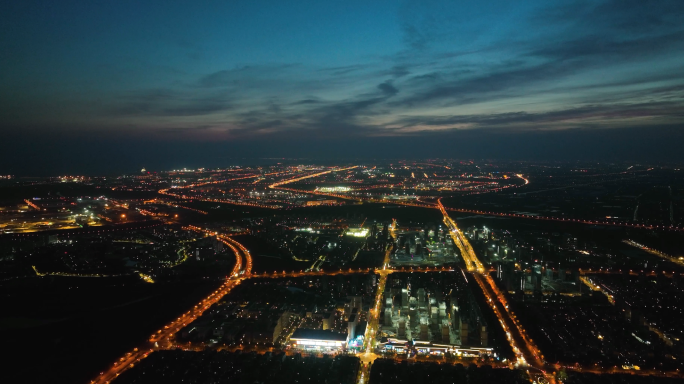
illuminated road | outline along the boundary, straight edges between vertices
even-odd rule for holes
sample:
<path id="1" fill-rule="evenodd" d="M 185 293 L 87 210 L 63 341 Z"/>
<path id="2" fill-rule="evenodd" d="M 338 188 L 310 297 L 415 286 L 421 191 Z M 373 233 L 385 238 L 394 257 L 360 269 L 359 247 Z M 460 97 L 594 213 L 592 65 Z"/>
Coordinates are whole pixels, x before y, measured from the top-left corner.
<path id="1" fill-rule="evenodd" d="M 219 232 L 201 228 L 193 225 L 190 225 L 182 229 L 203 233 L 209 236 L 216 236 L 218 240 L 225 244 L 232 250 L 236 257 L 236 265 L 233 270 L 232 276 L 236 277 L 240 276 L 244 277 L 248 277 L 251 275 L 252 265 L 252 260 L 250 252 L 242 245 L 230 237 L 236 234 L 225 235 L 227 234 L 219 234 Z"/>
<path id="2" fill-rule="evenodd" d="M 274 209 L 280 209 L 283 207 L 279 205 L 270 205 L 232 200 L 228 199 L 208 198 L 201 197 L 197 196 L 192 196 L 176 194 L 172 194 L 167 192 L 165 194 L 181 199 L 190 200 L 202 201 L 207 202 L 222 203 L 236 205 L 247 206 L 259 208 Z M 160 190 L 159 193 L 163 193 Z"/>
<path id="3" fill-rule="evenodd" d="M 451 168 L 445 165 L 430 163 L 414 163 L 417 165 L 424 165 L 436 167 L 439 167 L 447 169 L 451 169 Z"/>
<path id="4" fill-rule="evenodd" d="M 524 175 L 520 174 L 516 174 L 515 176 L 521 179 L 522 181 L 523 179 L 524 184 L 522 185 L 528 185 L 530 183 L 529 179 L 525 178 Z"/>
<path id="5" fill-rule="evenodd" d="M 546 372 L 547 368 L 540 351 L 526 334 L 522 326 L 510 310 L 505 297 L 492 279 L 487 273 L 483 265 L 477 257 L 471 245 L 467 239 L 449 216 L 439 199 L 437 206 L 444 216 L 444 221 L 448 228 L 452 238 L 463 256 L 468 271 L 470 271 L 485 295 L 486 300 L 497 317 L 517 358 L 516 365 L 524 367 L 531 363 L 534 368 L 539 369 L 548 383 L 555 383 L 554 375 Z"/>
<path id="6" fill-rule="evenodd" d="M 205 211 L 185 206 L 172 202 L 156 199 L 152 199 L 154 200 L 145 201 L 144 204 L 160 204 L 165 205 L 176 208 L 180 208 L 193 211 L 202 214 L 207 215 L 208 213 L 209 212 Z"/>
<path id="7" fill-rule="evenodd" d="M 321 276 L 325 275 L 329 276 L 340 275 L 348 275 L 353 274 L 374 272 L 379 274 L 384 271 L 388 271 L 388 273 L 395 272 L 420 273 L 433 272 L 452 272 L 456 270 L 451 267 L 402 267 L 400 268 L 384 268 L 386 269 L 376 268 L 344 269 L 336 271 L 307 271 L 301 270 L 299 271 L 267 272 L 259 274 L 255 273 L 251 274 L 251 277 L 256 278 L 273 278 L 296 277 L 317 276 Z"/>
<path id="8" fill-rule="evenodd" d="M 228 179 L 220 180 L 215 180 L 197 183 L 165 189 L 159 190 L 158 193 L 168 195 L 174 196 L 173 194 L 168 192 L 171 189 L 176 190 L 183 189 L 187 189 L 213 184 L 221 184 L 233 181 L 241 180 L 251 178 L 259 177 L 262 175 L 256 174 L 255 175 L 251 175 L 240 177 Z"/>
<path id="9" fill-rule="evenodd" d="M 289 179 L 277 182 L 270 185 L 269 184 L 269 188 L 276 188 L 283 185 L 296 182 L 303 180 L 320 176 L 334 172 L 344 171 L 352 169 L 358 168 L 358 166 L 352 166 L 345 168 L 337 168 L 325 171 L 294 178 Z"/>
<path id="10" fill-rule="evenodd" d="M 238 242 L 226 236 L 219 236 L 220 240 L 230 247 L 236 258 L 236 263 L 229 278 L 215 291 L 188 311 L 152 335 L 144 347 L 136 348 L 132 351 L 127 353 L 114 363 L 110 369 L 102 373 L 90 383 L 97 384 L 108 384 L 126 370 L 132 367 L 146 357 L 154 350 L 169 349 L 175 348 L 175 334 L 199 317 L 210 307 L 228 293 L 244 279 L 236 276 L 250 276 L 252 263 L 249 251 Z M 218 235 L 214 232 L 202 231 L 210 235 Z M 241 262 L 244 257 L 245 263 Z"/>
<path id="11" fill-rule="evenodd" d="M 369 378 L 370 365 L 378 356 L 372 352 L 379 324 L 379 317 L 382 306 L 387 277 L 392 271 L 385 268 L 386 263 L 378 273 L 380 275 L 373 308 L 370 309 L 368 323 L 364 340 L 365 353 L 359 355 L 362 363 L 359 375 L 358 384 L 364 384 Z M 386 251 L 386 261 L 393 250 L 393 245 L 390 245 Z"/>
<path id="12" fill-rule="evenodd" d="M 543 360 L 543 356 L 537 346 L 533 343 L 516 317 L 509 307 L 506 298 L 491 277 L 487 275 L 472 274 L 483 291 L 490 305 L 499 319 L 515 352 L 518 357 L 518 364 L 523 365 L 530 364 L 539 369 L 545 369 L 545 363 Z"/>
<path id="13" fill-rule="evenodd" d="M 626 273 L 633 276 L 641 276 L 639 275 L 648 276 L 654 276 L 663 275 L 669 277 L 673 277 L 674 271 L 672 273 L 664 271 L 657 271 L 653 270 L 649 271 L 639 270 L 629 270 L 629 272 L 620 270 L 606 269 L 601 268 L 597 270 L 593 269 L 581 269 L 580 267 L 579 271 L 580 275 L 585 275 L 608 274 L 623 275 Z"/>
<path id="14" fill-rule="evenodd" d="M 631 228 L 657 230 L 680 231 L 684 231 L 684 227 L 668 226 L 660 225 L 662 226 L 616 222 L 612 221 L 576 219 L 570 219 L 554 217 L 519 214 L 500 212 L 487 211 L 452 208 L 445 208 L 449 211 L 482 215 L 488 215 L 504 217 L 530 219 L 537 220 L 584 224 L 607 226 L 615 226 Z"/>
<path id="15" fill-rule="evenodd" d="M 684 257 L 680 257 L 678 258 L 648 247 L 642 244 L 636 242 L 632 240 L 623 240 L 623 243 L 627 244 L 645 251 L 651 254 L 666 260 L 680 265 L 684 265 Z"/>
<path id="16" fill-rule="evenodd" d="M 223 203 L 235 205 L 247 206 L 270 209 L 280 209 L 284 207 L 278 205 L 262 204 L 250 202 L 245 202 L 236 200 L 212 198 L 207 198 L 196 196 L 185 195 L 175 190 L 179 190 L 202 186 L 212 184 L 220 184 L 232 181 L 241 180 L 251 178 L 256 178 L 279 173 L 269 173 L 271 174 L 259 175 L 259 174 L 223 180 L 209 181 L 201 183 L 191 184 L 186 186 L 174 188 L 171 193 L 172 188 L 159 190 L 158 193 L 186 200 L 195 200 L 208 202 Z M 344 171 L 356 168 L 359 166 L 352 166 L 345 168 L 337 168 L 325 171 L 297 177 L 280 181 L 268 186 L 272 189 L 278 189 L 301 192 L 297 190 L 285 188 L 279 188 L 280 186 L 299 181 L 324 175 L 333 172 Z M 310 191 L 300 191 L 304 193 L 313 193 Z"/>
<path id="17" fill-rule="evenodd" d="M 393 245 L 386 249 L 385 255 L 383 260 L 382 269 L 384 270 L 388 268 L 389 268 L 390 263 L 391 259 L 391 253 L 393 249 Z M 393 221 L 389 228 L 389 232 L 391 237 L 392 237 L 393 242 L 396 241 L 396 232 L 397 224 L 396 219 L 393 219 Z"/>
<path id="18" fill-rule="evenodd" d="M 81 235 L 90 234 L 94 235 L 115 232 L 131 231 L 156 227 L 162 225 L 163 222 L 156 219 L 131 223 L 123 223 L 111 225 L 99 225 L 86 228 L 60 228 L 41 230 L 32 230 L 31 232 L 11 233 L 2 234 L 4 238 L 13 239 L 29 239 L 44 236 L 45 232 L 57 234 L 61 236 Z"/>
<path id="19" fill-rule="evenodd" d="M 175 347 L 174 340 L 175 334 L 198 317 L 213 304 L 219 300 L 233 288 L 241 282 L 241 279 L 229 279 L 220 287 L 210 295 L 199 303 L 193 308 L 152 335 L 149 340 L 142 349 L 136 348 L 122 357 L 107 371 L 103 372 L 94 380 L 90 383 L 99 384 L 108 383 L 149 355 L 153 350 L 170 349 Z"/>
<path id="20" fill-rule="evenodd" d="M 114 277 L 130 275 L 132 273 L 107 275 L 108 274 L 93 274 L 79 273 L 57 272 L 39 272 L 35 266 L 32 266 L 32 268 L 36 274 L 36 275 L 41 277 L 46 276 L 52 276 L 75 277 L 87 277 L 91 278 L 100 277 Z"/>
<path id="21" fill-rule="evenodd" d="M 259 174 L 240 177 L 229 179 L 210 181 L 192 184 L 180 187 L 162 189 L 157 192 L 161 194 L 185 200 L 196 200 L 200 201 L 224 203 L 236 205 L 250 206 L 254 207 L 272 209 L 278 209 L 282 208 L 281 206 L 260 204 L 257 203 L 243 202 L 235 200 L 224 199 L 206 198 L 195 196 L 189 196 L 174 192 L 176 191 L 213 184 L 221 184 L 233 181 L 259 177 L 277 173 L 270 173 L 272 174 L 261 175 Z M 180 206 L 181 208 L 192 209 L 192 208 Z M 205 211 L 195 210 L 201 213 Z M 173 193 L 168 191 L 173 190 Z"/>
<path id="22" fill-rule="evenodd" d="M 402 201 L 383 198 L 379 198 L 367 196 L 351 196 L 337 193 L 317 191 L 315 190 L 306 190 L 281 187 L 277 187 L 277 189 L 304 194 L 318 195 L 361 202 L 376 203 L 393 204 L 405 206 L 410 206 L 424 208 L 435 208 L 436 204 L 418 201 L 414 202 Z"/>
<path id="23" fill-rule="evenodd" d="M 459 249 L 462 256 L 465 262 L 467 270 L 471 272 L 476 272 L 482 274 L 486 272 L 484 267 L 477 257 L 472 247 L 461 231 L 456 225 L 454 221 L 449 216 L 441 202 L 441 200 L 438 200 L 437 206 L 443 214 L 445 223 L 454 242 Z"/>

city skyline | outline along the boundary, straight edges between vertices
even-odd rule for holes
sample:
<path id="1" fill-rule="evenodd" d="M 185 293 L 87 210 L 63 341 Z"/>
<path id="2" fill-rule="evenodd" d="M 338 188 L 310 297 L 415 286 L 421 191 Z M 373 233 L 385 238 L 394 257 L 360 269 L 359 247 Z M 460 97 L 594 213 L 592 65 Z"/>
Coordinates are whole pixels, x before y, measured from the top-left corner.
<path id="1" fill-rule="evenodd" d="M 263 164 L 159 171 L 138 170 L 135 174 L 22 178 L 0 177 L 0 283 L 6 308 L 0 333 L 14 352 L 9 358 L 9 380 L 32 382 L 134 383 L 208 381 L 283 383 L 320 382 L 351 384 L 413 383 L 428 378 L 435 383 L 677 383 L 682 381 L 684 330 L 678 320 L 684 307 L 683 207 L 684 185 L 681 166 L 568 162 L 468 161 L 429 159 L 326 164 L 265 159 Z M 80 361 L 79 370 L 63 361 Z"/>

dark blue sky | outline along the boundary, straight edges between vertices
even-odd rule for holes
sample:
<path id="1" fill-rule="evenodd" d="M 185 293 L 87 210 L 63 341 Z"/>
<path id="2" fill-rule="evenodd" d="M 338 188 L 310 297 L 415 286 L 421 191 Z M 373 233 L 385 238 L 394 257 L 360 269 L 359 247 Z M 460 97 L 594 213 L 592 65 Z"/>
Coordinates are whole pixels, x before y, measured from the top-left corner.
<path id="1" fill-rule="evenodd" d="M 683 160 L 678 147 L 684 142 L 684 0 L 491 1 L 198 1 L 25 1 L 3 2 L 0 10 L 0 126 L 8 148 L 0 158 L 7 173 L 75 172 L 117 169 L 110 157 L 125 152 L 126 159 L 116 159 L 122 170 L 146 162 L 160 167 L 219 163 L 228 158 L 284 156 L 377 157 L 577 158 L 655 160 Z"/>

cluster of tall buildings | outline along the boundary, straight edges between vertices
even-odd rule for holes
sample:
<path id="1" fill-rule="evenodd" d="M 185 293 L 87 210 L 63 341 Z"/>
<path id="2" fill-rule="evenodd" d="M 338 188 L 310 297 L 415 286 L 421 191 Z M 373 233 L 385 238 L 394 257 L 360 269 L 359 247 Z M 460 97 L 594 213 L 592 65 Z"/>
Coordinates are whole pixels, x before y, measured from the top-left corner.
<path id="1" fill-rule="evenodd" d="M 398 278 L 394 283 L 394 287 L 386 289 L 384 298 L 383 327 L 383 332 L 404 340 L 415 340 L 450 345 L 462 345 L 478 347 L 487 347 L 489 343 L 487 325 L 471 291 L 467 289 L 459 290 L 453 288 L 448 295 L 444 295 L 438 290 L 432 290 L 422 287 L 418 288 Z"/>
<path id="2" fill-rule="evenodd" d="M 564 292 L 569 290 L 567 285 L 578 288 L 580 287 L 580 274 L 579 269 L 575 268 L 570 269 L 560 266 L 555 270 L 549 267 L 544 267 L 540 264 L 533 264 L 524 268 L 514 262 L 499 262 L 496 267 L 496 277 L 502 284 L 506 291 L 522 294 L 531 292 L 536 296 L 540 297 L 544 291 L 551 291 Z"/>

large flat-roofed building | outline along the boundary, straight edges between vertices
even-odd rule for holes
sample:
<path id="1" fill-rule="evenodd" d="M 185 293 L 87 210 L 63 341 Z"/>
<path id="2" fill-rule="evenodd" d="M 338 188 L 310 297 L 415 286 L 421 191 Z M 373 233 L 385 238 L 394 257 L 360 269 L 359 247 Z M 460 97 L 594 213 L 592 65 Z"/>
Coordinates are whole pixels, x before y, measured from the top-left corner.
<path id="1" fill-rule="evenodd" d="M 314 329 L 300 329 L 302 328 L 296 330 L 290 338 L 290 345 L 292 348 L 308 350 L 314 350 L 322 352 L 335 352 L 343 349 L 347 341 L 347 336 L 346 334 Z"/>
<path id="2" fill-rule="evenodd" d="M 471 347 L 448 344 L 435 343 L 428 341 L 423 341 L 415 340 L 411 342 L 405 339 L 389 338 L 379 344 L 377 348 L 388 350 L 392 350 L 398 354 L 407 353 L 413 350 L 420 355 L 440 355 L 449 352 L 458 356 L 471 357 L 477 357 L 487 355 L 497 357 L 497 353 L 492 348 L 482 347 Z"/>

